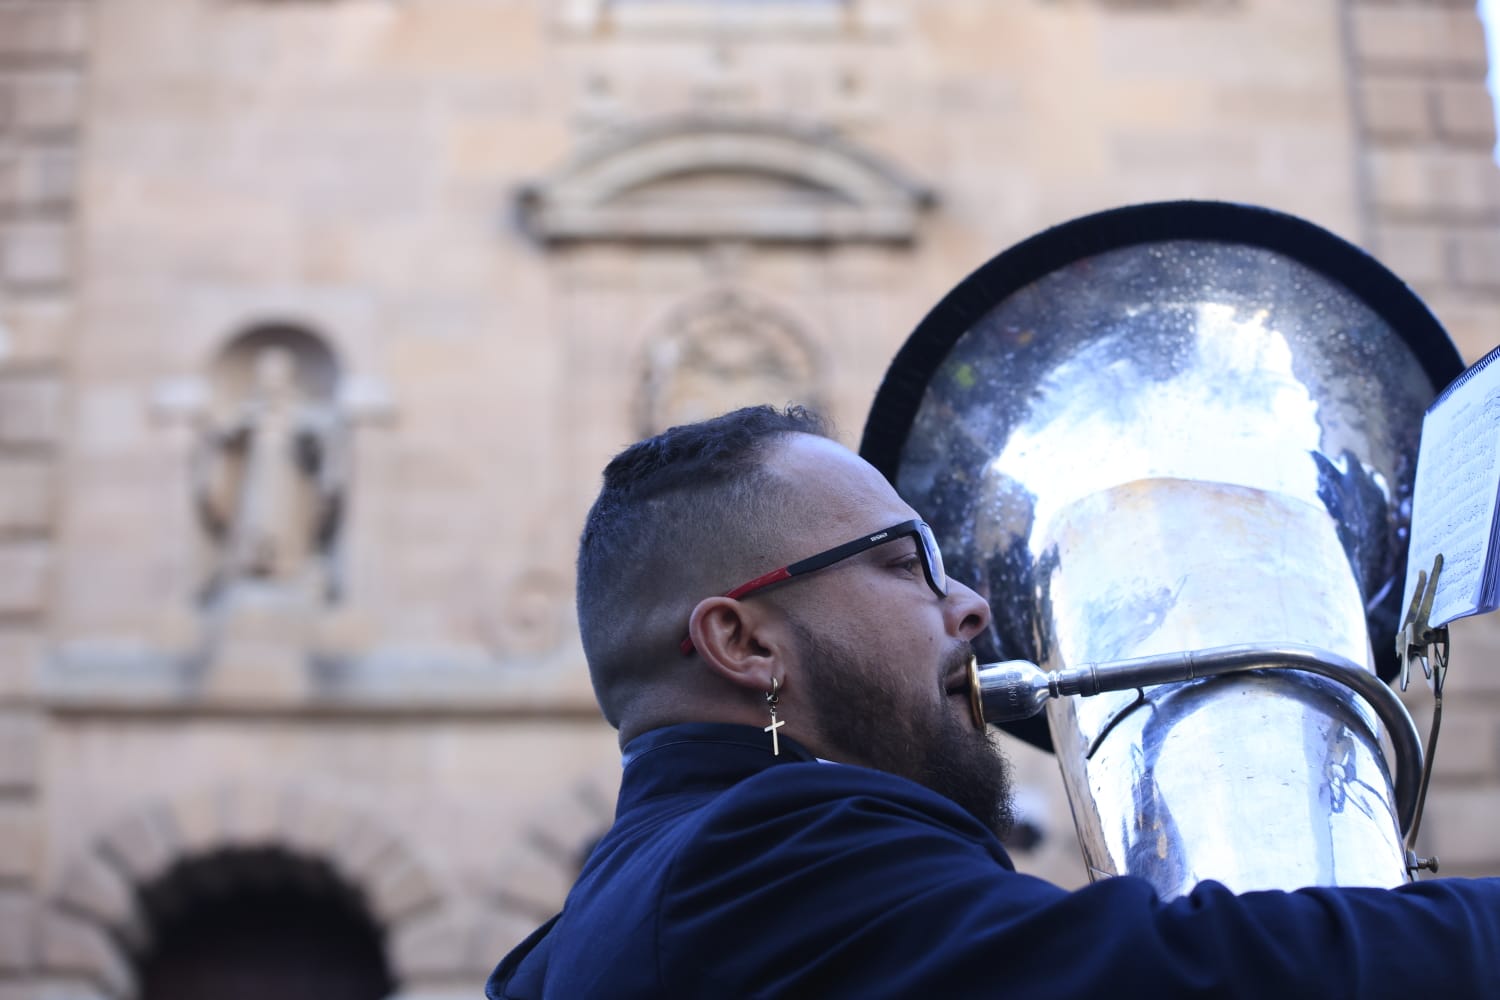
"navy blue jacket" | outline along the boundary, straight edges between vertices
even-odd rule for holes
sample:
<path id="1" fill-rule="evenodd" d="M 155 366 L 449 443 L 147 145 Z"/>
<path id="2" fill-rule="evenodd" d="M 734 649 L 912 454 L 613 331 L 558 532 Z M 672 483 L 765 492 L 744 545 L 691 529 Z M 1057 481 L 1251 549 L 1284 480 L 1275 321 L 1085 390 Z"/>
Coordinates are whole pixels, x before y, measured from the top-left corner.
<path id="1" fill-rule="evenodd" d="M 1500 997 L 1500 879 L 1432 880 L 1395 889 L 1316 889 L 1237 895 L 1206 881 L 1187 896 L 1165 903 L 1138 877 L 1113 877 L 1072 893 L 1015 871 L 997 838 L 952 802 L 908 780 L 864 768 L 819 763 L 786 738 L 781 758 L 771 756 L 764 733 L 749 727 L 696 724 L 653 730 L 628 744 L 616 823 L 591 854 L 562 911 L 503 960 L 486 986 L 488 998 L 927 997 L 1081 998 L 1102 996 L 1333 998 Z"/>

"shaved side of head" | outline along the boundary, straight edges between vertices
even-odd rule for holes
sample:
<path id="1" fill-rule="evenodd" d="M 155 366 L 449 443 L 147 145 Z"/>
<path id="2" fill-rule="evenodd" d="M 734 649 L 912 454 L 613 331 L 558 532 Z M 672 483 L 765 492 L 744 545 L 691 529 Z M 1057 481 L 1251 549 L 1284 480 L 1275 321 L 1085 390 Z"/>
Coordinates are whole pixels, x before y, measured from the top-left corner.
<path id="1" fill-rule="evenodd" d="M 762 406 L 742 409 L 703 422 L 675 427 L 624 450 L 605 467 L 603 487 L 584 524 L 577 564 L 577 609 L 581 635 L 595 693 L 606 719 L 617 727 L 634 702 L 648 694 L 684 663 L 679 646 L 695 603 L 772 568 L 779 521 L 787 515 L 793 487 L 767 469 L 767 460 L 789 434 L 827 435 L 824 420 L 802 407 L 775 408 Z"/>

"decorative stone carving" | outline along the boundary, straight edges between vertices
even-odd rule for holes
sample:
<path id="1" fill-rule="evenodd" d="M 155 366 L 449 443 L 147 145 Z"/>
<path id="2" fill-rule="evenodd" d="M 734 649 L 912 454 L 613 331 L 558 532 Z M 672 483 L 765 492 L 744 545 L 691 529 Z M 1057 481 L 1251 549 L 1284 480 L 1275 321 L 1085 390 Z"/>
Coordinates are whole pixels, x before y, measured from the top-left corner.
<path id="1" fill-rule="evenodd" d="M 721 39 L 725 37 L 792 38 L 801 40 L 872 39 L 888 37 L 908 24 L 911 15 L 890 0 L 759 0 L 753 3 L 704 2 L 700 0 L 561 0 L 555 4 L 554 22 L 563 33 L 576 36 L 612 36 L 616 34 Z"/>
<path id="2" fill-rule="evenodd" d="M 201 520 L 216 545 L 216 559 L 205 589 L 210 598 L 240 580 L 258 580 L 289 586 L 305 581 L 308 571 L 325 560 L 333 547 L 347 484 L 343 420 L 333 406 L 310 397 L 297 378 L 296 356 L 286 347 L 266 345 L 256 352 L 253 384 L 230 422 L 204 426 L 193 475 L 194 498 Z M 323 590 L 332 591 L 332 573 L 323 567 Z"/>
<path id="3" fill-rule="evenodd" d="M 622 129 L 586 148 L 552 176 L 521 191 L 519 207 L 524 226 L 543 241 L 618 240 L 671 243 L 731 240 L 750 242 L 909 242 L 915 238 L 919 216 L 933 201 L 931 193 L 831 129 L 790 120 L 749 118 L 726 115 L 686 115 Z"/>
<path id="4" fill-rule="evenodd" d="M 566 579 L 554 571 L 543 568 L 533 568 L 516 576 L 506 586 L 493 620 L 487 619 L 481 630 L 486 643 L 497 656 L 510 658 L 538 656 L 555 648 L 563 640 L 571 608 L 572 591 Z"/>
<path id="5" fill-rule="evenodd" d="M 743 406 L 767 403 L 780 406 L 790 402 L 819 405 L 818 366 L 808 343 L 790 317 L 771 306 L 753 301 L 731 289 L 709 294 L 677 311 L 647 347 L 640 422 L 642 433 L 651 434 L 677 424 L 700 420 Z"/>

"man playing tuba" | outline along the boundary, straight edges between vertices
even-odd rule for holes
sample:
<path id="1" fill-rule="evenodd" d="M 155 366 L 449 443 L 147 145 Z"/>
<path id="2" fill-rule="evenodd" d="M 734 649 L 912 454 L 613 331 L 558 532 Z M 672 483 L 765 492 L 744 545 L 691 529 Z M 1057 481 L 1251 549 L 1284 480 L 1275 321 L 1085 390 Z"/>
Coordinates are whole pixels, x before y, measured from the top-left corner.
<path id="1" fill-rule="evenodd" d="M 987 603 L 946 573 L 931 532 L 873 467 L 826 437 L 815 415 L 760 407 L 667 431 L 626 449 L 610 463 L 579 543 L 577 600 L 583 642 L 600 709 L 620 733 L 624 770 L 615 824 L 591 853 L 561 912 L 502 961 L 485 990 L 489 998 L 1006 996 L 1011 997 L 1490 997 L 1500 991 L 1500 880 L 1431 880 L 1395 889 L 1315 888 L 1234 894 L 1211 880 L 1168 902 L 1136 876 L 1109 878 L 1072 893 L 1015 871 L 998 837 L 1009 821 L 1007 766 L 970 714 L 966 673 L 971 641 L 990 621 Z"/>

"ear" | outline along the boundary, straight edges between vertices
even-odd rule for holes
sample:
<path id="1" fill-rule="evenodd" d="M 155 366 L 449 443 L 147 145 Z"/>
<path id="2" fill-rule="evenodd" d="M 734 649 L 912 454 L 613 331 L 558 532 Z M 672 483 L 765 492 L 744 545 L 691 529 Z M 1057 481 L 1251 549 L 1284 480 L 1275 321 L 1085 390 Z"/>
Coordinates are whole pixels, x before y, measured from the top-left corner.
<path id="1" fill-rule="evenodd" d="M 784 681 L 788 638 L 784 625 L 772 606 L 765 602 L 747 604 L 732 598 L 716 596 L 703 599 L 694 608 L 689 618 L 689 634 L 698 655 L 712 672 L 736 686 L 759 692 L 771 690 L 774 678 Z"/>

